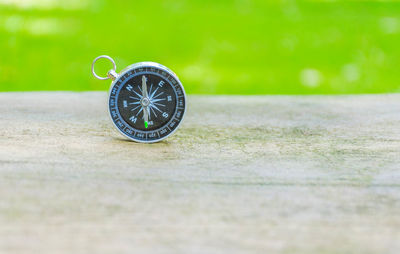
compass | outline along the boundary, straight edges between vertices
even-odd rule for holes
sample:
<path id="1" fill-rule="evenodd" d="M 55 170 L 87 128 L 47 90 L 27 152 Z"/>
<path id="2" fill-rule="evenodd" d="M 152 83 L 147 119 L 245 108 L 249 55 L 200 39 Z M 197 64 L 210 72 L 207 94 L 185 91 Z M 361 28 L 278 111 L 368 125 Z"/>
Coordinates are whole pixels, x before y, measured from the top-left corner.
<path id="1" fill-rule="evenodd" d="M 144 143 L 151 143 L 160 141 L 172 135 L 178 128 L 184 117 L 186 106 L 186 98 L 184 89 L 176 74 L 164 66 L 160 64 L 152 62 L 142 62 L 131 65 L 124 69 L 118 75 L 115 71 L 116 67 L 114 60 L 108 56 L 99 56 L 93 61 L 92 68 L 92 72 L 95 77 L 102 80 L 109 79 L 113 80 L 110 87 L 108 103 L 109 113 L 112 121 L 117 130 L 126 137 L 134 141 Z M 108 72 L 107 77 L 100 77 L 94 71 L 94 65 L 97 60 L 105 57 L 113 63 L 114 68 Z"/>

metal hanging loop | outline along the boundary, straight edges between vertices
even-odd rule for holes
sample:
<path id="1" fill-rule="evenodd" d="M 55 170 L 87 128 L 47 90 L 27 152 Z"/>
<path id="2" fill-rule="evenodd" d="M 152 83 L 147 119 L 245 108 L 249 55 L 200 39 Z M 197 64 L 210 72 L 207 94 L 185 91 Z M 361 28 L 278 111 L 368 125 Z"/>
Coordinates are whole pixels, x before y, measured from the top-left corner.
<path id="1" fill-rule="evenodd" d="M 115 73 L 116 69 L 116 65 L 113 59 L 110 57 L 106 55 L 101 55 L 94 59 L 93 63 L 92 64 L 91 69 L 93 76 L 100 80 L 106 80 L 111 78 L 113 77 L 110 77 L 109 73 Z M 95 73 L 94 66 L 97 61 L 103 58 L 108 59 L 113 65 L 113 69 L 109 71 L 107 77 L 103 77 L 99 76 Z"/>

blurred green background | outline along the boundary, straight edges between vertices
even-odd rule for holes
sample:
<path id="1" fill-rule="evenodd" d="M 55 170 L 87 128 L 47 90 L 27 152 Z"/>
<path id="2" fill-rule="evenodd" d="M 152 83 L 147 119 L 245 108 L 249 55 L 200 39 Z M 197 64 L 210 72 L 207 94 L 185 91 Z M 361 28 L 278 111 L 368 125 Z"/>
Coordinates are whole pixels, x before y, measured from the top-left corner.
<path id="1" fill-rule="evenodd" d="M 0 91 L 60 90 L 107 90 L 111 82 L 94 79 L 90 71 L 91 61 L 99 55 L 106 54 L 115 59 L 118 71 L 130 64 L 141 61 L 155 61 L 167 66 L 179 75 L 188 93 L 197 94 L 335 94 L 400 92 L 400 3 L 396 1 L 276 1 L 254 0 L 197 0 L 193 1 L 175 0 L 126 1 L 86 0 L 0 0 Z M 110 65 L 105 61 L 98 64 L 98 73 L 106 72 Z"/>

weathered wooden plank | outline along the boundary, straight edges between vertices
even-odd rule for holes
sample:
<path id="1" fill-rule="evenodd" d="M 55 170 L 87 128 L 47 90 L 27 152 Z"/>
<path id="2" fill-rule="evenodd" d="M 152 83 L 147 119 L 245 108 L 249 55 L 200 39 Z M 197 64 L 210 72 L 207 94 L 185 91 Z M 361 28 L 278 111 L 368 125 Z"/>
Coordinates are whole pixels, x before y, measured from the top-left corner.
<path id="1" fill-rule="evenodd" d="M 332 96 L 190 96 L 188 110 L 184 123 L 176 135 L 161 143 L 146 145 L 129 142 L 113 130 L 107 114 L 105 92 L 74 93 L 63 92 L 0 93 L 0 253 L 397 253 L 400 248 L 400 95 Z"/>

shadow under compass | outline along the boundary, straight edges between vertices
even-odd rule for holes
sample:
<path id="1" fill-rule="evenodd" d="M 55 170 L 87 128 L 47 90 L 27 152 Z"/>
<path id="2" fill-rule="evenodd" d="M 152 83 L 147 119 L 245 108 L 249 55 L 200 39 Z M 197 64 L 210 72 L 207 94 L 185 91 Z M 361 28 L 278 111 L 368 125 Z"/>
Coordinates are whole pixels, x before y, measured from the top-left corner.
<path id="1" fill-rule="evenodd" d="M 144 143 L 136 142 L 136 141 L 121 137 L 113 137 L 113 140 L 115 140 L 126 143 L 137 145 L 151 145 L 155 146 L 158 145 L 168 146 L 173 145 L 172 143 L 166 140 L 164 140 L 152 143 Z"/>
<path id="2" fill-rule="evenodd" d="M 182 147 L 177 143 L 165 140 L 154 143 L 141 143 L 129 140 L 122 137 L 111 137 L 108 141 L 106 146 L 103 146 L 103 155 L 107 161 L 112 161 L 117 162 L 126 167 L 136 167 L 140 165 L 140 167 L 149 168 L 160 167 L 165 168 L 167 161 L 169 165 L 173 161 L 177 161 L 182 160 L 183 155 L 181 151 Z"/>

